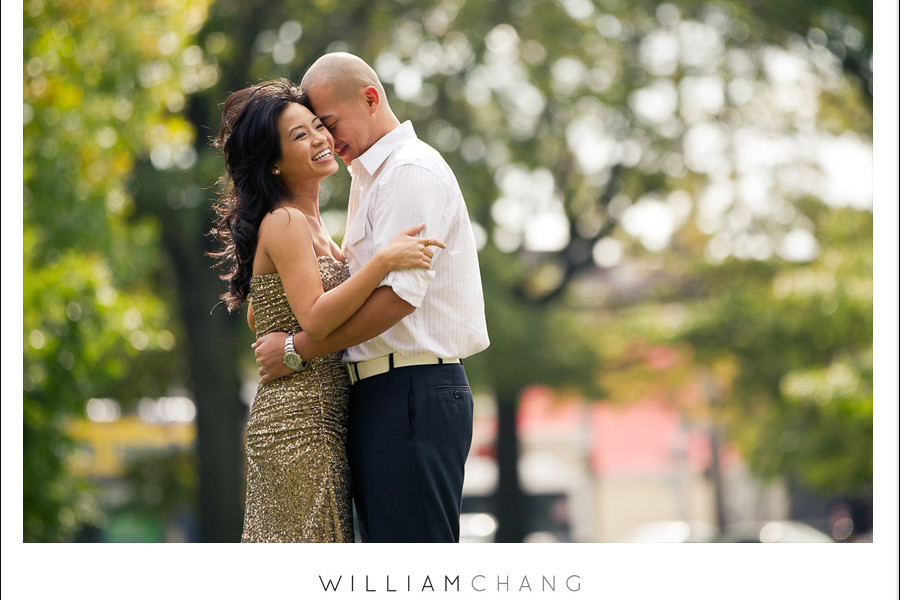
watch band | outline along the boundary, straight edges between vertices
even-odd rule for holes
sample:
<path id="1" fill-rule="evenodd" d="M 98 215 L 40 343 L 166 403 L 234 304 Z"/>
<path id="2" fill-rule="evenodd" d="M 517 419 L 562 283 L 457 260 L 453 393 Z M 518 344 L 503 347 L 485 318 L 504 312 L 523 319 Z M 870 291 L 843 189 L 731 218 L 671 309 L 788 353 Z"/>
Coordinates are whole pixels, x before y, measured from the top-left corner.
<path id="1" fill-rule="evenodd" d="M 289 333 L 286 339 L 285 344 L 285 354 L 292 353 L 296 353 L 293 342 L 293 334 Z"/>
<path id="2" fill-rule="evenodd" d="M 297 373 L 307 368 L 309 364 L 309 361 L 303 360 L 302 356 L 295 350 L 293 342 L 293 334 L 289 333 L 285 341 L 283 363 Z"/>

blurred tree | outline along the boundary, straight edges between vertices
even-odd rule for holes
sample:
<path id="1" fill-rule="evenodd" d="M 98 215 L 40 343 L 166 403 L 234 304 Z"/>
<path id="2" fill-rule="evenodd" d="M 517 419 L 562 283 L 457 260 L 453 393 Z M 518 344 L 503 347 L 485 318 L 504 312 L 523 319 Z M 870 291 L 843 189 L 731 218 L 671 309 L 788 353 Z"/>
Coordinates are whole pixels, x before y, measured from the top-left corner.
<path id="1" fill-rule="evenodd" d="M 577 326 L 577 310 L 595 302 L 572 284 L 607 276 L 626 286 L 637 256 L 651 264 L 682 259 L 766 261 L 791 240 L 809 241 L 813 227 L 798 198 L 814 197 L 834 201 L 819 172 L 829 166 L 821 150 L 842 143 L 864 148 L 871 135 L 871 107 L 866 105 L 865 54 L 871 47 L 864 10 L 840 3 L 796 3 L 796 20 L 761 5 L 723 1 L 658 3 L 596 0 L 461 2 L 456 0 L 239 2 L 219 0 L 183 59 L 196 73 L 181 79 L 185 113 L 199 134 L 196 138 L 154 138 L 152 154 L 135 169 L 136 215 L 154 217 L 170 259 L 187 350 L 192 391 L 197 402 L 201 474 L 201 528 L 204 540 L 236 539 L 240 525 L 240 377 L 254 377 L 249 334 L 242 317 L 211 309 L 222 289 L 207 260 L 210 187 L 221 171 L 221 161 L 206 143 L 218 125 L 220 105 L 229 92 L 262 79 L 285 76 L 297 79 L 315 58 L 327 50 L 349 50 L 371 61 L 385 82 L 397 114 L 413 121 L 421 137 L 439 149 L 458 175 L 479 237 L 492 348 L 466 363 L 474 386 L 491 388 L 500 402 L 500 541 L 519 541 L 526 532 L 514 510 L 518 502 L 514 416 L 517 390 L 531 383 L 574 386 L 596 395 L 597 357 L 584 340 L 591 332 Z M 323 185 L 323 215 L 334 233 L 342 229 L 349 179 L 344 171 Z M 860 69 L 848 68 L 839 46 L 860 51 Z"/>
<path id="2" fill-rule="evenodd" d="M 822 494 L 862 495 L 871 492 L 873 477 L 873 319 L 872 212 L 849 209 L 827 210 L 823 206 L 813 212 L 821 249 L 816 259 L 800 264 L 780 262 L 760 263 L 730 261 L 716 266 L 705 265 L 696 273 L 703 289 L 691 303 L 692 318 L 678 337 L 693 344 L 701 361 L 721 360 L 723 356 L 731 356 L 737 368 L 733 378 L 726 381 L 724 417 L 754 472 L 768 478 L 780 477 Z"/>
<path id="3" fill-rule="evenodd" d="M 206 18 L 206 1 L 114 3 L 96 1 L 76 2 L 24 2 L 23 42 L 24 76 L 24 243 L 23 536 L 25 541 L 66 541 L 82 525 L 102 518 L 86 484 L 67 475 L 64 462 L 73 445 L 65 430 L 70 419 L 84 416 L 85 403 L 90 397 L 113 396 L 126 403 L 162 391 L 178 380 L 179 370 L 173 356 L 177 329 L 166 308 L 168 276 L 158 270 L 158 224 L 134 217 L 133 202 L 126 185 L 136 156 L 146 152 L 153 138 L 189 135 L 185 120 L 172 114 L 182 99 L 179 80 L 195 70 L 181 59 L 184 44 Z"/>
<path id="4" fill-rule="evenodd" d="M 856 86 L 857 72 L 844 70 L 835 49 L 846 39 L 871 55 L 864 10 L 841 17 L 835 7 L 808 4 L 788 23 L 775 12 L 733 2 L 622 3 L 565 1 L 544 3 L 520 1 L 487 5 L 446 3 L 407 11 L 396 25 L 396 42 L 381 51 L 374 64 L 402 102 L 398 113 L 413 118 L 425 138 L 442 150 L 459 176 L 471 211 L 483 229 L 482 267 L 493 343 L 489 350 L 466 363 L 474 382 L 491 387 L 499 401 L 499 541 L 518 541 L 525 532 L 516 513 L 515 400 L 521 386 L 538 382 L 589 389 L 590 379 L 603 366 L 578 336 L 557 326 L 559 313 L 598 303 L 584 284 L 603 277 L 625 296 L 639 302 L 651 283 L 682 294 L 699 293 L 678 279 L 696 261 L 719 263 L 727 256 L 743 261 L 809 260 L 796 249 L 815 244 L 814 212 L 829 210 L 820 201 L 871 204 L 871 196 L 835 197 L 817 174 L 834 166 L 823 150 L 843 141 L 864 151 L 871 137 L 871 111 L 866 102 L 870 85 Z M 833 16 L 826 38 L 814 26 L 825 14 Z M 861 431 L 845 431 L 847 444 Z"/>
<path id="5" fill-rule="evenodd" d="M 873 81 L 872 59 L 873 45 L 873 4 L 869 2 L 856 2 L 852 0 L 827 0 L 823 1 L 797 0 L 774 3 L 753 0 L 742 3 L 736 2 L 731 3 L 737 11 L 740 19 L 750 23 L 748 30 L 760 35 L 763 40 L 779 45 L 787 45 L 792 37 L 799 36 L 806 39 L 810 46 L 826 50 L 840 61 L 843 69 L 862 94 L 870 109 L 872 105 Z"/>
<path id="6" fill-rule="evenodd" d="M 668 390 L 675 392 L 672 400 L 698 423 L 719 423 L 737 443 L 752 472 L 766 480 L 781 479 L 793 489 L 815 492 L 823 497 L 865 498 L 873 488 L 873 321 L 872 212 L 850 208 L 831 209 L 813 201 L 807 206 L 821 247 L 814 258 L 801 263 L 777 259 L 762 261 L 729 259 L 716 265 L 700 259 L 665 266 L 666 277 L 652 279 L 637 297 L 607 297 L 594 325 L 600 333 L 594 341 L 607 362 L 600 379 L 614 398 L 638 398 Z"/>
<path id="7" fill-rule="evenodd" d="M 828 166 L 817 151 L 838 141 L 864 147 L 871 135 L 870 84 L 858 85 L 869 68 L 871 19 L 852 2 L 794 2 L 791 19 L 761 3 L 500 0 L 484 4 L 456 0 L 216 2 L 207 15 L 205 3 L 155 4 L 143 12 L 130 6 L 26 4 L 26 305 L 35 317 L 67 312 L 45 310 L 41 302 L 66 296 L 45 290 L 29 304 L 31 266 L 58 265 L 67 274 L 80 272 L 66 259 L 70 254 L 109 267 L 98 280 L 96 298 L 112 298 L 108 320 L 95 322 L 116 344 L 127 338 L 132 347 L 111 346 L 105 356 L 80 341 L 65 354 L 53 345 L 63 333 L 26 320 L 26 406 L 50 408 L 64 392 L 83 399 L 123 380 L 121 360 L 155 345 L 184 347 L 186 365 L 178 368 L 192 390 L 198 408 L 201 537 L 205 541 L 237 540 L 240 532 L 241 430 L 245 409 L 239 399 L 242 376 L 253 380 L 251 337 L 241 316 L 214 309 L 222 289 L 207 259 L 210 189 L 221 172 L 221 161 L 206 141 L 217 129 L 220 105 L 228 92 L 281 75 L 295 79 L 319 55 L 328 50 L 350 50 L 372 62 L 387 85 L 395 111 L 440 150 L 455 169 L 477 228 L 493 347 L 466 363 L 474 386 L 490 388 L 501 402 L 500 541 L 519 541 L 526 532 L 512 509 L 520 505 L 515 462 L 515 398 L 524 385 L 539 382 L 585 389 L 596 396 L 597 354 L 586 343 L 595 331 L 580 326 L 581 310 L 598 302 L 581 291 L 597 277 L 615 280 L 619 289 L 643 285 L 633 266 L 673 265 L 672 279 L 699 258 L 720 265 L 729 256 L 748 266 L 776 259 L 774 250 L 790 240 L 813 238 L 813 218 L 799 198 L 835 199 L 818 172 Z M 329 179 L 323 189 L 322 210 L 332 231 L 341 231 L 349 181 L 345 172 Z M 88 376 L 56 375 L 73 357 L 96 357 Z M 166 321 L 160 297 L 176 305 L 179 328 Z M 169 260 L 160 265 L 153 241 L 159 238 Z M 34 209 L 39 202 L 60 201 L 59 210 Z M 136 157 L 130 190 L 120 185 Z M 56 419 L 57 409 L 33 418 L 35 423 Z M 47 389 L 47 399 L 29 402 L 29 393 Z M 140 299 L 160 308 L 156 321 Z M 857 52 L 860 68 L 852 68 L 845 57 Z M 61 192 L 50 186 L 59 180 L 74 184 Z M 141 307 L 140 321 L 121 307 Z"/>

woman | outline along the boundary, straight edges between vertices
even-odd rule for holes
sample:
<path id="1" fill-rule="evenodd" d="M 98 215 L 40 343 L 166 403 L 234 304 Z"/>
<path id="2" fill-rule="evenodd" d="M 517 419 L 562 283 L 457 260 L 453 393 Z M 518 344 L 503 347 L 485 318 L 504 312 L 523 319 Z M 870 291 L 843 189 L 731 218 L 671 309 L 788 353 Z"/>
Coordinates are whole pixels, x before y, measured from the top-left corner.
<path id="1" fill-rule="evenodd" d="M 445 246 L 440 242 L 412 237 L 421 230 L 421 226 L 399 235 L 351 278 L 339 248 L 328 234 L 319 213 L 318 192 L 321 180 L 337 171 L 331 135 L 310 109 L 305 97 L 291 83 L 284 79 L 256 85 L 231 94 L 224 104 L 222 122 L 216 142 L 223 151 L 226 167 L 223 190 L 217 206 L 218 221 L 213 232 L 224 248 L 213 255 L 231 270 L 222 278 L 229 282 L 229 291 L 223 295 L 230 312 L 252 299 L 247 321 L 259 336 L 272 331 L 296 332 L 302 329 L 315 338 L 326 336 L 356 312 L 391 269 L 429 268 L 432 255 L 428 245 Z M 349 471 L 345 449 L 348 381 L 338 353 L 306 362 L 286 348 L 286 356 L 295 359 L 293 375 L 259 386 L 246 427 L 247 485 L 243 542 L 353 541 Z"/>

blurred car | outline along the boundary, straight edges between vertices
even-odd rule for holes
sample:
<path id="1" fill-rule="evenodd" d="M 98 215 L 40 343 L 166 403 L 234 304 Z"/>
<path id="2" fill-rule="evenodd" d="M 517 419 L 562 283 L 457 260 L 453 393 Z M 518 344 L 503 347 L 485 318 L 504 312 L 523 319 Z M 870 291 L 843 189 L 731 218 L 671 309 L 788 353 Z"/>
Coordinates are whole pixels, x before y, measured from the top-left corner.
<path id="1" fill-rule="evenodd" d="M 498 525 L 497 519 L 492 515 L 488 513 L 462 513 L 460 516 L 460 543 L 490 543 L 494 541 Z"/>
<path id="2" fill-rule="evenodd" d="M 752 521 L 729 524 L 715 541 L 726 543 L 829 543 L 834 541 L 830 536 L 802 522 L 790 521 Z"/>
<path id="3" fill-rule="evenodd" d="M 618 541 L 624 543 L 702 543 L 714 541 L 719 532 L 717 526 L 701 521 L 689 521 L 675 520 L 671 521 L 657 521 L 644 523 L 632 530 Z"/>

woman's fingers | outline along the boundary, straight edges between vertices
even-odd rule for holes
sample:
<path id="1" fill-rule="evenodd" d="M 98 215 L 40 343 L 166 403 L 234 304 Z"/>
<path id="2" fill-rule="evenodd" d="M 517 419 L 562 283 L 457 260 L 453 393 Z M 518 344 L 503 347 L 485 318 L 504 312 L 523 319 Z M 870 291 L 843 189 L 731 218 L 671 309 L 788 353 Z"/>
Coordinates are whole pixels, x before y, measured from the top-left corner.
<path id="1" fill-rule="evenodd" d="M 407 230 L 400 233 L 406 235 L 413 237 L 417 234 L 424 230 L 425 225 L 424 223 L 417 226 Z"/>
<path id="2" fill-rule="evenodd" d="M 433 238 L 418 238 L 417 234 L 421 233 L 425 228 L 425 224 L 421 224 L 417 226 L 404 231 L 399 234 L 415 238 L 426 246 L 436 246 L 443 249 L 447 249 L 445 243 L 440 240 Z"/>
<path id="3" fill-rule="evenodd" d="M 415 238 L 425 247 L 435 246 L 444 249 L 447 247 L 443 242 L 434 238 Z"/>

